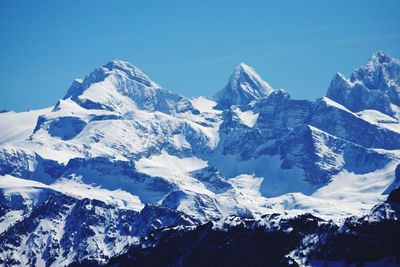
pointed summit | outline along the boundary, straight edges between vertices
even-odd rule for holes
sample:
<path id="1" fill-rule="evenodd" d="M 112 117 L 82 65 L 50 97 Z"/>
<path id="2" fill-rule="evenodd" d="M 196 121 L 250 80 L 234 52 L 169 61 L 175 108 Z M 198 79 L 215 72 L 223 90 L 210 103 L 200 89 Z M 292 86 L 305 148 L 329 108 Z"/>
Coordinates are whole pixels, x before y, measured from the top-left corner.
<path id="1" fill-rule="evenodd" d="M 227 85 L 221 90 L 215 94 L 214 99 L 218 103 L 217 108 L 223 109 L 228 108 L 233 105 L 245 105 L 251 102 L 268 96 L 273 90 L 273 89 L 268 83 L 264 81 L 254 69 L 244 63 L 240 63 L 240 64 L 236 66 L 232 74 L 231 75 Z"/>

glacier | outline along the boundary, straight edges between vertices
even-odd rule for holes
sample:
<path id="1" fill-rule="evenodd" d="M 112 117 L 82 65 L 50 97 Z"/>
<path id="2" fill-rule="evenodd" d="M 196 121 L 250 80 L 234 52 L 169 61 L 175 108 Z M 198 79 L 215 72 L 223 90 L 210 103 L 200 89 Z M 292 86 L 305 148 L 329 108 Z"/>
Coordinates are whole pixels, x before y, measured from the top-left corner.
<path id="1" fill-rule="evenodd" d="M 150 232 L 169 227 L 189 229 L 211 222 L 222 222 L 233 216 L 262 221 L 266 214 L 281 214 L 286 220 L 308 214 L 339 225 L 352 216 L 365 217 L 400 184 L 400 61 L 382 52 L 377 52 L 348 78 L 341 74 L 335 74 L 325 96 L 314 101 L 293 99 L 287 90 L 273 88 L 252 68 L 242 62 L 235 68 L 226 85 L 212 97 L 201 96 L 190 99 L 164 88 L 152 80 L 138 68 L 122 60 L 114 60 L 96 69 L 85 77 L 74 81 L 62 100 L 55 101 L 55 106 L 40 110 L 16 113 L 11 111 L 0 113 L 0 264 L 22 266 L 57 266 L 86 261 L 105 264 L 112 258 L 143 242 Z"/>

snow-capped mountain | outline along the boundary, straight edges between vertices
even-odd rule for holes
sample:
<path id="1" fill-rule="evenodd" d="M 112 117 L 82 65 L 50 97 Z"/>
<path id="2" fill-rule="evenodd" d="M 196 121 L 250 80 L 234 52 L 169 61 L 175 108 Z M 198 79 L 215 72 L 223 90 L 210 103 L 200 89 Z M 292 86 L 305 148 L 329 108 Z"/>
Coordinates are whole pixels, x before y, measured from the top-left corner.
<path id="1" fill-rule="evenodd" d="M 242 63 L 236 67 L 226 86 L 211 98 L 201 97 L 190 99 L 163 88 L 136 67 L 126 62 L 116 60 L 96 69 L 84 78 L 74 81 L 64 98 L 50 108 L 20 113 L 6 112 L 0 114 L 0 262 L 7 265 L 48 265 L 57 266 L 86 261 L 104 263 L 114 256 L 143 241 L 150 232 L 165 227 L 193 226 L 211 221 L 220 221 L 232 216 L 261 220 L 265 214 L 279 213 L 289 218 L 308 213 L 323 220 L 332 220 L 334 225 L 342 223 L 349 216 L 364 216 L 378 203 L 382 202 L 399 183 L 400 146 L 399 99 L 400 61 L 378 51 L 366 64 L 355 71 L 349 80 L 342 75 L 336 75 L 330 85 L 326 97 L 313 101 L 292 99 L 286 90 L 273 89 L 250 67 Z"/>
<path id="2" fill-rule="evenodd" d="M 149 79 L 141 70 L 127 62 L 114 60 L 110 62 L 102 67 L 96 69 L 82 80 L 75 80 L 65 96 L 63 100 L 72 100 L 80 106 L 86 109 L 93 109 L 113 111 L 123 114 L 136 108 L 148 111 L 160 111 L 168 114 L 188 111 L 197 112 L 192 106 L 189 100 L 177 94 L 161 88 L 158 84 Z"/>
<path id="3" fill-rule="evenodd" d="M 241 63 L 235 67 L 235 68 L 229 79 L 228 84 L 221 90 L 215 94 L 214 99 L 217 103 L 216 108 L 224 109 L 232 106 L 233 105 L 244 105 L 248 104 L 253 101 L 263 98 L 267 97 L 274 89 L 258 75 L 252 67 L 249 66 L 244 63 Z"/>

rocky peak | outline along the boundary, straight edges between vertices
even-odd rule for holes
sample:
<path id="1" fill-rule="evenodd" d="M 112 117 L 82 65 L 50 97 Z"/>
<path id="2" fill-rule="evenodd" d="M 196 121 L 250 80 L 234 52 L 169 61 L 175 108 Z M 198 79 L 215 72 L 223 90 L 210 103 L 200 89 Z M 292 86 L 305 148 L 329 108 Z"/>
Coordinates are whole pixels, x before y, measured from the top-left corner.
<path id="1" fill-rule="evenodd" d="M 392 104 L 400 106 L 400 60 L 391 57 L 383 52 L 376 52 L 369 60 L 366 64 L 357 69 L 351 74 L 350 79 L 339 73 L 335 75 L 331 83 L 327 92 L 327 97 L 343 105 L 352 111 L 357 112 L 367 109 L 374 109 L 382 112 L 388 115 L 396 117 L 396 109 Z"/>
<path id="2" fill-rule="evenodd" d="M 215 94 L 214 98 L 218 104 L 216 108 L 224 109 L 228 108 L 233 105 L 245 105 L 251 102 L 268 96 L 273 90 L 271 86 L 261 78 L 259 74 L 251 67 L 244 63 L 240 63 L 240 64 L 236 66 L 228 81 L 227 85 L 221 90 Z"/>
<path id="3" fill-rule="evenodd" d="M 391 90 L 391 88 L 397 87 L 399 90 L 400 82 L 400 60 L 394 58 L 388 55 L 383 52 L 376 52 L 372 56 L 367 63 L 356 70 L 352 74 L 350 80 L 353 82 L 357 81 L 364 84 L 367 87 L 372 90 L 378 90 L 386 92 Z"/>

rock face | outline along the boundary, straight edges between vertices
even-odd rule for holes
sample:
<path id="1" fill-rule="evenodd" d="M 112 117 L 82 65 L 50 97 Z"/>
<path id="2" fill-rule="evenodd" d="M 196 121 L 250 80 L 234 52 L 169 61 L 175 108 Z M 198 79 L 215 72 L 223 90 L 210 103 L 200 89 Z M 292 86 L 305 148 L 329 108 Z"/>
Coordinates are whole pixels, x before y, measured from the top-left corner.
<path id="1" fill-rule="evenodd" d="M 397 231 L 396 190 L 384 204 L 381 199 L 399 186 L 400 135 L 398 91 L 399 87 L 399 61 L 379 51 L 348 79 L 339 74 L 331 84 L 326 97 L 314 101 L 293 99 L 286 90 L 272 88 L 250 67 L 242 63 L 236 67 L 227 85 L 210 100 L 204 97 L 190 99 L 164 89 L 136 67 L 123 61 L 112 61 L 73 83 L 66 95 L 51 108 L 33 112 L 15 113 L 0 113 L 0 265 L 58 265 L 106 263 L 117 254 L 130 251 L 134 262 L 142 264 L 175 264 L 179 259 L 191 265 L 202 264 L 208 265 L 229 264 L 242 263 L 238 256 L 241 250 L 252 265 L 262 264 L 256 256 L 267 253 L 256 248 L 273 242 L 277 250 L 271 250 L 263 263 L 268 265 L 317 263 L 325 257 L 336 261 L 335 253 L 349 262 L 363 262 L 367 258 L 352 257 L 340 250 L 340 240 L 334 237 L 345 233 L 341 229 L 362 233 L 370 230 L 382 234 L 380 226 L 371 226 L 374 221 L 388 221 L 389 229 Z M 165 251 L 172 247 L 187 252 L 188 257 L 184 259 L 175 254 L 165 255 Z M 382 248 L 387 240 L 389 252 L 394 244 L 385 233 L 378 243 Z M 369 260 L 377 261 L 380 256 L 395 257 L 392 252 L 386 254 L 381 251 Z M 321 238 L 326 235 L 327 239 L 320 243 L 313 236 Z M 225 245 L 228 241 L 233 245 L 229 250 Z M 191 247 L 198 251 L 192 255 Z"/>
<path id="2" fill-rule="evenodd" d="M 327 98 L 320 99 L 315 102 L 303 100 L 292 100 L 287 92 L 280 90 L 276 90 L 267 98 L 262 99 L 254 104 L 254 107 L 242 106 L 243 110 L 250 109 L 257 117 L 256 123 L 249 128 L 237 115 L 237 109 L 226 110 L 224 120 L 220 127 L 220 137 L 222 141 L 218 145 L 217 150 L 222 156 L 237 155 L 240 160 L 247 161 L 261 159 L 267 155 L 280 157 L 281 169 L 287 169 L 300 168 L 303 172 L 304 178 L 312 185 L 320 187 L 328 183 L 331 177 L 345 168 L 359 173 L 372 171 L 381 168 L 390 161 L 392 156 L 380 154 L 376 149 L 386 149 L 391 150 L 400 148 L 400 134 L 364 120 L 357 115 Z M 304 184 L 292 184 L 292 191 L 308 192 L 311 188 L 307 189 Z M 265 192 L 270 196 L 281 195 L 282 191 L 276 190 L 281 184 L 275 185 L 275 192 Z M 269 170 L 256 170 L 252 169 L 251 172 L 264 176 Z"/>

